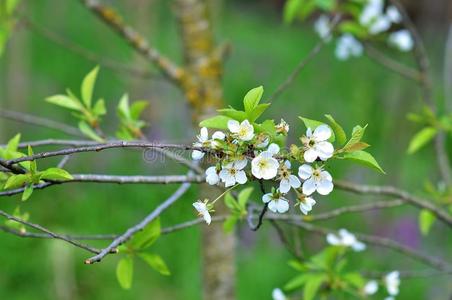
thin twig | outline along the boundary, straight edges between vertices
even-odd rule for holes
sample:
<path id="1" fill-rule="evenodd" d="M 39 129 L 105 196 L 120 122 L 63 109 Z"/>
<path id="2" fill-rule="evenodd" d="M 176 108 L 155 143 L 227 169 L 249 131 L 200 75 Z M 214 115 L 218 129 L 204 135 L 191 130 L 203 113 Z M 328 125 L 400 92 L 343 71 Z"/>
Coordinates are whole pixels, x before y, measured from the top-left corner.
<path id="1" fill-rule="evenodd" d="M 180 198 L 190 187 L 190 183 L 185 183 L 180 186 L 178 190 L 148 215 L 138 224 L 130 228 L 123 234 L 116 238 L 110 245 L 105 248 L 97 255 L 85 260 L 85 264 L 92 264 L 100 261 L 107 255 L 116 249 L 120 245 L 125 242 L 129 239 L 136 233 L 142 230 L 151 222 L 155 219 L 164 211 Z"/>
<path id="2" fill-rule="evenodd" d="M 28 124 L 35 125 L 48 128 L 62 132 L 69 135 L 80 137 L 85 137 L 78 128 L 72 127 L 62 123 L 48 119 L 42 118 L 27 114 L 3 109 L 0 109 L 0 118 L 4 118 Z"/>

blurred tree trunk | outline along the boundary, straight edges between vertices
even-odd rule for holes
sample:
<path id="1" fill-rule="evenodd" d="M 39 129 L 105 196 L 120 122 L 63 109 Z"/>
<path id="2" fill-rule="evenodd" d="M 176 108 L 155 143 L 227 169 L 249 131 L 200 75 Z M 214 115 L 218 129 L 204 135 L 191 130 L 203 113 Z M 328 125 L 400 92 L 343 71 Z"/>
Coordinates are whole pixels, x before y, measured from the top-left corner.
<path id="1" fill-rule="evenodd" d="M 223 105 L 223 95 L 221 79 L 222 73 L 222 47 L 215 46 L 210 15 L 212 1 L 196 0 L 176 0 L 175 5 L 175 12 L 180 25 L 185 65 L 187 75 L 183 83 L 185 95 L 194 110 L 193 118 L 194 126 L 198 132 L 199 121 L 215 114 L 217 109 Z M 208 226 L 203 226 L 202 236 L 203 240 L 203 275 L 204 299 L 211 300 L 234 299 L 235 277 L 235 240 L 233 235 L 225 235 L 221 224 L 212 224 Z M 200 194 L 201 199 L 208 198 L 212 199 L 213 195 L 218 194 L 218 189 L 203 184 Z M 221 214 L 227 210 L 221 202 L 215 209 L 217 214 Z"/>

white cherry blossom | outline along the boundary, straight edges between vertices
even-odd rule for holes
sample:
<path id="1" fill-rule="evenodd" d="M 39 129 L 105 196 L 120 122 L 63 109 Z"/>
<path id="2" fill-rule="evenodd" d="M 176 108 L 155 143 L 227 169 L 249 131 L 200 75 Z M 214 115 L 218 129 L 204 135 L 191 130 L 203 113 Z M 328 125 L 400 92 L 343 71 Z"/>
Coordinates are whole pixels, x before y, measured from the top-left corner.
<path id="1" fill-rule="evenodd" d="M 219 141 L 224 141 L 225 137 L 226 137 L 224 133 L 220 131 L 217 131 L 212 134 L 211 148 L 218 149 L 220 146 L 221 145 Z"/>
<path id="2" fill-rule="evenodd" d="M 288 134 L 290 128 L 288 123 L 283 119 L 281 119 L 280 123 L 275 126 L 276 132 L 281 134 L 286 135 Z"/>
<path id="3" fill-rule="evenodd" d="M 302 137 L 302 141 L 304 145 L 304 160 L 309 163 L 313 162 L 318 158 L 324 161 L 332 157 L 334 152 L 334 148 L 332 144 L 327 140 L 332 136 L 332 132 L 329 126 L 323 124 L 315 128 L 314 132 L 312 132 L 311 128 L 307 128 L 306 136 Z"/>
<path id="4" fill-rule="evenodd" d="M 350 34 L 344 34 L 338 38 L 336 47 L 335 52 L 336 58 L 343 61 L 348 59 L 351 57 L 358 57 L 362 55 L 363 51 L 363 47 L 361 43 Z"/>
<path id="5" fill-rule="evenodd" d="M 399 292 L 400 279 L 399 276 L 400 275 L 398 271 L 393 271 L 389 273 L 384 277 L 384 283 L 388 292 L 391 296 L 396 296 Z"/>
<path id="6" fill-rule="evenodd" d="M 288 193 L 291 188 L 295 189 L 300 187 L 301 183 L 297 176 L 291 174 L 291 164 L 287 159 L 279 168 L 278 173 L 279 177 L 277 178 L 280 180 L 280 184 L 279 188 L 280 192 L 284 193 Z"/>
<path id="7" fill-rule="evenodd" d="M 334 186 L 332 181 L 332 177 L 329 172 L 324 170 L 320 167 L 315 169 L 311 166 L 307 164 L 303 164 L 303 165 L 299 167 L 299 172 L 298 174 L 301 179 L 305 180 L 302 187 L 303 194 L 308 195 L 308 196 L 312 194 L 316 191 L 322 195 L 328 195 L 332 191 Z"/>
<path id="8" fill-rule="evenodd" d="M 203 202 L 199 200 L 198 201 L 193 203 L 194 208 L 197 210 L 199 215 L 202 216 L 207 224 L 210 225 L 211 221 L 211 216 L 208 209 L 207 204 L 206 202 Z"/>
<path id="9" fill-rule="evenodd" d="M 202 127 L 200 131 L 200 133 L 197 137 L 198 141 L 193 144 L 193 146 L 198 147 L 203 147 L 208 141 L 208 131 L 206 127 Z M 203 158 L 205 154 L 204 152 L 196 150 L 193 150 L 192 155 L 192 159 L 197 160 L 199 160 Z"/>
<path id="10" fill-rule="evenodd" d="M 370 25 L 373 22 L 382 15 L 383 11 L 383 7 L 384 5 L 383 0 L 368 0 L 366 5 L 363 9 L 360 16 L 359 20 L 361 25 L 366 26 Z"/>
<path id="11" fill-rule="evenodd" d="M 225 183 L 225 187 L 227 187 L 235 185 L 236 183 L 243 184 L 247 182 L 247 178 L 245 173 L 246 172 L 242 170 L 246 167 L 247 163 L 247 160 L 238 160 L 230 163 L 224 166 L 223 167 L 219 174 L 220 179 Z"/>
<path id="12" fill-rule="evenodd" d="M 334 234 L 331 233 L 327 234 L 326 239 L 329 244 L 335 246 L 341 246 L 350 247 L 355 251 L 357 252 L 365 250 L 366 246 L 365 244 L 361 242 L 356 239 L 355 235 L 354 235 L 345 229 L 340 229 L 338 233 L 338 235 Z"/>
<path id="13" fill-rule="evenodd" d="M 391 22 L 396 23 L 400 23 L 402 20 L 402 16 L 399 11 L 395 6 L 391 5 L 389 5 L 386 11 L 386 15 L 389 19 Z"/>
<path id="14" fill-rule="evenodd" d="M 311 197 L 306 197 L 302 199 L 301 198 L 299 203 L 301 212 L 305 215 L 307 215 L 312 209 L 312 208 L 316 203 L 316 201 Z"/>
<path id="15" fill-rule="evenodd" d="M 366 283 L 363 289 L 364 294 L 368 295 L 372 295 L 375 294 L 378 290 L 378 284 L 376 280 L 371 280 Z"/>
<path id="16" fill-rule="evenodd" d="M 211 185 L 216 185 L 220 180 L 220 178 L 217 171 L 215 166 L 213 166 L 208 168 L 207 168 L 205 172 L 206 176 L 206 182 Z"/>
<path id="17" fill-rule="evenodd" d="M 314 25 L 314 29 L 321 39 L 327 41 L 331 40 L 330 32 L 331 28 L 331 23 L 329 17 L 325 15 L 321 15 L 315 22 Z"/>
<path id="18" fill-rule="evenodd" d="M 392 33 L 390 34 L 388 39 L 389 43 L 397 48 L 401 51 L 407 52 L 412 50 L 414 45 L 414 42 L 412 37 L 409 31 L 404 29 L 405 30 L 400 30 Z"/>
<path id="19" fill-rule="evenodd" d="M 274 178 L 277 174 L 279 166 L 278 161 L 272 157 L 279 152 L 279 146 L 273 143 L 269 145 L 268 150 L 262 152 L 252 160 L 252 174 L 258 179 L 266 179 L 266 180 Z"/>
<path id="20" fill-rule="evenodd" d="M 229 120 L 227 126 L 228 124 L 228 128 L 231 132 L 231 133 L 235 134 L 238 139 L 243 141 L 247 141 L 251 140 L 254 136 L 254 129 L 252 125 L 250 124 L 248 120 L 244 120 L 243 122 L 239 123 L 238 121 L 234 120 Z"/>
<path id="21" fill-rule="evenodd" d="M 275 288 L 274 290 L 273 288 L 272 295 L 272 299 L 275 300 L 287 300 L 287 298 L 284 293 L 283 293 L 281 289 L 277 288 Z"/>
<path id="22" fill-rule="evenodd" d="M 262 199 L 264 203 L 268 203 L 268 207 L 272 212 L 279 213 L 284 213 L 288 211 L 289 209 L 289 204 L 287 200 L 280 194 L 279 194 L 268 193 L 263 195 Z"/>

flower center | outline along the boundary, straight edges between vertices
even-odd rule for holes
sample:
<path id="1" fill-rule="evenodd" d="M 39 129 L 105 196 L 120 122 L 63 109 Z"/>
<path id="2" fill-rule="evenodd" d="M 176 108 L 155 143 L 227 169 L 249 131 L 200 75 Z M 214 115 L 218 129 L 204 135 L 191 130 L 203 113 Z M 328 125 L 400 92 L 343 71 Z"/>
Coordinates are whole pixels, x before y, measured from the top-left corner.
<path id="1" fill-rule="evenodd" d="M 229 171 L 230 174 L 234 176 L 235 174 L 236 176 L 237 170 L 235 168 L 231 168 Z"/>
<path id="2" fill-rule="evenodd" d="M 243 127 L 240 127 L 239 132 L 238 130 L 238 135 L 242 137 L 246 135 L 247 133 L 247 129 Z"/>
<path id="3" fill-rule="evenodd" d="M 262 160 L 259 161 L 257 165 L 258 165 L 259 168 L 263 169 L 268 167 L 268 163 L 267 160 L 262 159 Z"/>

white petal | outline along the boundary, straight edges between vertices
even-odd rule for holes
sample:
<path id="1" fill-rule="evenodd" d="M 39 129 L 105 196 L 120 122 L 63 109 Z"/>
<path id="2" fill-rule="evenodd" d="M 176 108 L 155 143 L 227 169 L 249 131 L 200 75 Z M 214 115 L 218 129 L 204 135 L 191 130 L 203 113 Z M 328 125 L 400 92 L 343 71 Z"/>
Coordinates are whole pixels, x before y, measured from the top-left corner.
<path id="1" fill-rule="evenodd" d="M 311 177 L 313 172 L 313 168 L 311 166 L 307 164 L 303 164 L 303 165 L 299 167 L 299 171 L 298 174 L 301 179 L 305 180 Z"/>
<path id="2" fill-rule="evenodd" d="M 277 208 L 277 202 L 273 200 L 274 201 L 270 201 L 268 205 L 268 207 L 271 211 L 276 213 L 278 211 Z"/>
<path id="3" fill-rule="evenodd" d="M 325 180 L 321 180 L 318 184 L 317 188 L 317 192 L 322 195 L 328 195 L 333 190 L 334 186 L 332 182 L 333 181 Z"/>
<path id="4" fill-rule="evenodd" d="M 308 126 L 306 133 L 306 137 L 310 138 L 312 135 L 312 129 L 309 127 Z"/>
<path id="5" fill-rule="evenodd" d="M 290 169 L 291 168 L 291 164 L 289 160 L 286 160 L 284 163 L 287 168 Z"/>
<path id="6" fill-rule="evenodd" d="M 211 222 L 211 214 L 210 216 L 209 212 L 205 212 L 203 215 L 203 217 L 205 221 L 209 226 Z"/>
<path id="7" fill-rule="evenodd" d="M 340 243 L 340 242 L 339 238 L 335 235 L 331 233 L 330 233 L 328 234 L 327 234 L 326 238 L 327 242 L 331 245 L 339 245 Z"/>
<path id="8" fill-rule="evenodd" d="M 242 184 L 246 183 L 247 181 L 246 173 L 243 171 L 241 170 L 237 172 L 235 176 L 235 181 L 236 179 L 237 183 Z"/>
<path id="9" fill-rule="evenodd" d="M 196 210 L 200 213 L 203 213 L 207 211 L 207 207 L 205 203 L 198 201 L 192 204 Z"/>
<path id="10" fill-rule="evenodd" d="M 305 208 L 307 207 L 302 204 L 300 204 L 300 207 L 299 205 L 301 212 L 305 215 L 307 215 L 309 211 L 309 210 Z"/>
<path id="11" fill-rule="evenodd" d="M 239 131 L 240 127 L 240 125 L 238 121 L 234 120 L 229 120 L 227 125 L 229 130 L 233 133 L 237 133 Z"/>
<path id="12" fill-rule="evenodd" d="M 239 160 L 234 162 L 234 165 L 237 170 L 240 170 L 246 167 L 248 161 L 245 159 L 243 160 Z"/>
<path id="13" fill-rule="evenodd" d="M 364 287 L 364 293 L 367 295 L 371 295 L 375 294 L 378 290 L 378 285 L 377 281 L 374 280 L 368 281 Z"/>
<path id="14" fill-rule="evenodd" d="M 320 175 L 321 178 L 328 181 L 332 181 L 332 177 L 330 173 L 327 171 L 322 171 Z"/>
<path id="15" fill-rule="evenodd" d="M 309 197 L 306 197 L 305 200 L 306 205 L 309 205 L 311 207 L 315 205 L 316 203 L 316 202 L 313 198 Z"/>
<path id="16" fill-rule="evenodd" d="M 223 168 L 220 172 L 219 175 L 219 176 L 223 182 L 225 182 L 229 180 L 230 181 L 231 179 L 234 180 L 233 176 L 231 174 L 228 169 Z"/>
<path id="17" fill-rule="evenodd" d="M 224 133 L 220 131 L 217 131 L 213 133 L 212 138 L 214 139 L 223 140 L 225 139 L 225 135 Z"/>
<path id="18" fill-rule="evenodd" d="M 270 144 L 267 150 L 269 152 L 273 155 L 276 155 L 278 152 L 279 154 L 280 148 L 277 144 L 273 143 L 271 144 Z"/>
<path id="19" fill-rule="evenodd" d="M 317 152 L 318 156 L 323 160 L 325 160 L 332 157 L 334 152 L 334 148 L 332 144 L 326 141 L 324 141 L 316 144 L 314 148 Z"/>
<path id="20" fill-rule="evenodd" d="M 351 245 L 351 246 L 354 251 L 358 252 L 362 251 L 366 249 L 366 245 L 363 243 L 358 241 Z"/>
<path id="21" fill-rule="evenodd" d="M 309 149 L 305 151 L 303 156 L 305 161 L 309 163 L 311 163 L 315 161 L 317 159 L 318 155 L 317 151 L 313 148 L 309 148 Z"/>
<path id="22" fill-rule="evenodd" d="M 216 185 L 220 180 L 219 176 L 216 174 L 212 174 L 214 175 L 210 175 L 206 176 L 206 182 L 211 185 Z"/>
<path id="23" fill-rule="evenodd" d="M 206 176 L 213 175 L 215 175 L 213 174 L 217 175 L 216 168 L 217 167 L 214 166 L 207 168 L 205 172 Z"/>
<path id="24" fill-rule="evenodd" d="M 284 213 L 288 211 L 289 209 L 289 205 L 288 201 L 282 200 L 281 199 L 277 201 L 277 211 L 280 213 Z"/>
<path id="25" fill-rule="evenodd" d="M 199 160 L 203 158 L 204 156 L 204 152 L 199 151 L 197 150 L 193 150 L 192 155 L 192 159 L 195 160 Z"/>
<path id="26" fill-rule="evenodd" d="M 286 179 L 282 179 L 280 182 L 280 184 L 279 189 L 281 193 L 285 193 L 289 192 L 290 188 L 291 188 L 291 186 L 289 182 L 290 181 Z"/>
<path id="27" fill-rule="evenodd" d="M 269 203 L 268 202 L 272 201 L 272 193 L 266 193 L 268 194 L 264 194 L 262 197 L 262 201 L 265 203 Z"/>
<path id="28" fill-rule="evenodd" d="M 276 177 L 279 165 L 279 164 L 276 159 L 270 158 L 267 163 L 268 165 L 260 171 L 263 179 L 268 180 L 273 178 Z"/>
<path id="29" fill-rule="evenodd" d="M 299 188 L 301 185 L 301 183 L 299 179 L 294 175 L 290 175 L 289 178 L 290 185 L 294 188 Z"/>
<path id="30" fill-rule="evenodd" d="M 326 141 L 327 140 L 331 137 L 332 133 L 332 132 L 329 126 L 324 124 L 319 126 L 314 130 L 314 131 L 313 135 L 316 142 Z"/>
<path id="31" fill-rule="evenodd" d="M 287 299 L 283 292 L 282 293 L 281 289 L 277 288 L 272 291 L 272 296 L 273 300 L 285 300 Z"/>
<path id="32" fill-rule="evenodd" d="M 203 142 L 207 141 L 208 139 L 208 131 L 206 127 L 202 127 L 200 131 L 200 141 Z"/>
<path id="33" fill-rule="evenodd" d="M 303 194 L 308 195 L 308 196 L 315 192 L 316 188 L 316 184 L 314 180 L 311 178 L 307 180 L 303 183 L 303 184 L 302 188 Z"/>

